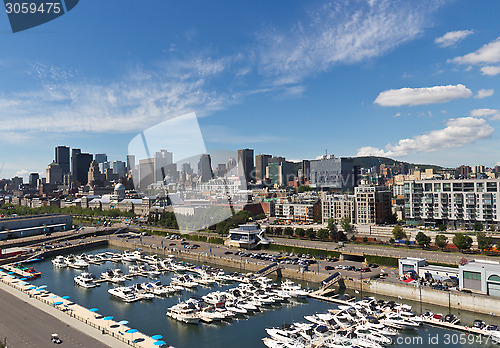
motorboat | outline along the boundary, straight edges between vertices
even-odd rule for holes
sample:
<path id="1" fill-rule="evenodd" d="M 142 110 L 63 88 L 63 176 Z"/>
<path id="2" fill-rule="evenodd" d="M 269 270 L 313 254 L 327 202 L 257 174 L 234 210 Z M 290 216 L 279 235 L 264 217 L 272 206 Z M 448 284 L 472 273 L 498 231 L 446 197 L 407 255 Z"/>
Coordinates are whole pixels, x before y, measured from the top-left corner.
<path id="1" fill-rule="evenodd" d="M 443 318 L 442 316 L 441 321 L 452 324 L 457 325 L 460 321 L 460 319 L 453 314 L 449 313 L 450 314 L 446 314 Z"/>
<path id="2" fill-rule="evenodd" d="M 286 293 L 292 297 L 297 298 L 307 298 L 309 294 L 309 292 L 301 288 L 300 285 L 296 284 L 293 282 L 287 279 L 286 281 L 281 284 L 281 289 L 286 292 Z"/>
<path id="3" fill-rule="evenodd" d="M 65 261 L 66 261 L 68 267 L 76 269 L 80 269 L 87 268 L 89 265 L 90 264 L 83 259 L 84 258 L 79 257 L 75 257 L 71 255 L 72 256 L 68 256 Z"/>
<path id="4" fill-rule="evenodd" d="M 198 324 L 200 320 L 200 316 L 198 314 L 195 310 L 194 305 L 189 305 L 184 303 L 180 303 L 169 308 L 167 311 L 166 315 L 174 319 L 185 323 L 192 324 Z"/>
<path id="5" fill-rule="evenodd" d="M 101 278 L 107 281 L 109 281 L 115 283 L 121 283 L 125 282 L 126 279 L 122 276 L 118 275 L 118 272 L 115 273 L 113 270 L 109 269 L 108 270 L 102 273 L 101 274 Z"/>
<path id="6" fill-rule="evenodd" d="M 64 257 L 59 255 L 60 256 L 56 256 L 53 260 L 52 258 L 52 263 L 54 267 L 59 268 L 63 268 L 68 266 L 68 265 Z"/>
<path id="7" fill-rule="evenodd" d="M 91 288 L 99 286 L 100 285 L 95 282 L 95 276 L 92 274 L 87 272 L 83 272 L 79 275 L 74 277 L 74 283 L 78 285 L 87 288 Z"/>
<path id="8" fill-rule="evenodd" d="M 137 301 L 141 299 L 132 288 L 128 287 L 118 287 L 116 288 L 108 289 L 108 293 L 128 303 Z"/>
<path id="9" fill-rule="evenodd" d="M 187 274 L 177 277 L 173 277 L 171 280 L 171 284 L 175 285 L 179 285 L 185 288 L 196 288 L 198 285 L 198 283 L 194 281 L 192 277 Z"/>

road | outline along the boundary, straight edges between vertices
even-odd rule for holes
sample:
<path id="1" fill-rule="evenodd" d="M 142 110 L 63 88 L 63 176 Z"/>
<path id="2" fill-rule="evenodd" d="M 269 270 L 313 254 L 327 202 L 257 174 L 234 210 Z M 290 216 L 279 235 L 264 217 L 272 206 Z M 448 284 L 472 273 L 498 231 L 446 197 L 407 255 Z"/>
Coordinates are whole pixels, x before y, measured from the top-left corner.
<path id="1" fill-rule="evenodd" d="M 0 316 L 0 339 L 3 343 L 4 337 L 7 337 L 7 346 L 10 348 L 42 348 L 55 346 L 50 340 L 51 333 L 58 333 L 63 342 L 60 346 L 73 347 L 87 347 L 102 348 L 110 346 L 104 344 L 90 336 L 70 326 L 64 322 L 4 290 L 0 288 L 0 301 L 1 305 Z"/>
<path id="2" fill-rule="evenodd" d="M 469 259 L 483 259 L 495 261 L 500 261 L 499 257 L 491 257 L 484 255 L 465 254 L 452 252 L 432 251 L 423 250 L 419 248 L 411 249 L 404 247 L 397 247 L 370 245 L 345 243 L 344 247 L 339 248 L 337 243 L 283 238 L 273 238 L 274 241 L 279 244 L 293 246 L 297 246 L 330 250 L 335 250 L 344 253 L 364 254 L 371 255 L 386 256 L 398 258 L 409 257 L 419 257 L 424 258 L 428 261 L 433 262 L 449 263 L 456 264 L 463 258 Z"/>
<path id="3" fill-rule="evenodd" d="M 219 245 L 197 241 L 188 241 L 191 245 L 196 244 L 200 245 L 200 248 L 194 249 L 184 249 L 178 240 L 170 240 L 160 236 L 149 235 L 143 236 L 139 239 L 132 239 L 128 240 L 113 236 L 105 237 L 116 239 L 130 243 L 131 248 L 139 247 L 142 245 L 153 245 L 157 247 L 164 247 L 168 250 L 181 249 L 194 255 L 211 255 L 216 257 L 234 260 L 240 264 L 240 270 L 245 271 L 245 265 L 248 263 L 258 264 L 263 268 L 273 262 L 262 260 L 242 257 L 234 254 L 237 249 Z M 326 265 L 334 266 L 337 265 L 352 265 L 358 268 L 363 266 L 361 262 L 347 261 L 329 262 L 325 260 L 317 260 L 317 263 L 309 266 L 309 272 L 322 275 L 325 278 L 338 270 L 324 270 Z M 356 279 L 367 278 L 375 276 L 381 272 L 381 268 L 375 268 L 370 272 L 364 273 L 351 271 L 339 270 L 344 277 Z M 282 263 L 281 266 L 299 273 L 299 266 L 290 264 Z M 265 252 L 268 254 L 277 254 L 277 252 L 267 251 L 249 251 L 250 253 L 255 252 Z M 231 252 L 231 254 L 226 254 L 226 252 Z"/>

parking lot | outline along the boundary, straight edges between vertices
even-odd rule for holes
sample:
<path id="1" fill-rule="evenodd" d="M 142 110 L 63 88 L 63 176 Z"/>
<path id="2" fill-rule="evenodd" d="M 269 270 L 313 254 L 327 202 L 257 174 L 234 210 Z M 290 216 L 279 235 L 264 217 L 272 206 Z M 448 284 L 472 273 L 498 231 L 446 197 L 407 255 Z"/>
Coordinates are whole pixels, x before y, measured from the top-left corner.
<path id="1" fill-rule="evenodd" d="M 276 262 L 288 269 L 304 272 L 313 272 L 317 274 L 324 274 L 325 278 L 329 275 L 339 271 L 345 278 L 360 279 L 368 278 L 380 275 L 382 269 L 377 265 L 353 261 L 340 260 L 319 255 L 300 254 L 263 250 L 240 250 L 235 248 L 198 241 L 187 241 L 180 236 L 175 234 L 165 236 L 147 235 L 143 235 L 136 233 L 127 233 L 122 235 L 115 235 L 118 237 L 136 243 L 148 244 L 163 248 L 172 250 L 181 248 L 190 252 L 204 254 L 208 254 L 238 261 L 242 264 L 249 263 L 255 263 L 262 264 L 263 267 L 272 263 Z"/>

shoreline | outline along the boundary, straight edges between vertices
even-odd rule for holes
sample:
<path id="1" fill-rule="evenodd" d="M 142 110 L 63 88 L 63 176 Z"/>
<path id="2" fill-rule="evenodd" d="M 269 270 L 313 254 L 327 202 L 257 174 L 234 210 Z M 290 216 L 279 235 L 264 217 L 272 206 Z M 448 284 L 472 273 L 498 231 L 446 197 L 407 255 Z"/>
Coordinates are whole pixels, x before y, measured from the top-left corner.
<path id="1" fill-rule="evenodd" d="M 109 346 L 114 347 L 124 347 L 151 348 L 156 347 L 152 338 L 145 334 L 140 332 L 130 333 L 125 333 L 130 328 L 124 325 L 120 325 L 116 322 L 112 320 L 104 320 L 105 316 L 90 310 L 58 295 L 19 279 L 0 269 L 0 290 L 3 290 L 14 296 L 52 316 L 64 322 L 72 327 Z M 90 247 L 95 245 L 87 245 Z"/>
<path id="2" fill-rule="evenodd" d="M 344 283 L 347 289 L 368 292 L 375 295 L 379 294 L 398 298 L 402 296 L 404 299 L 446 307 L 457 309 L 466 310 L 473 313 L 478 313 L 490 315 L 500 316 L 500 299 L 493 298 L 485 295 L 437 290 L 426 287 L 421 288 L 404 284 L 393 283 L 385 282 L 380 280 L 368 279 L 359 280 L 351 278 L 344 278 Z M 109 246 L 115 246 L 123 248 L 140 248 L 145 251 L 165 256 L 171 254 L 189 260 L 200 263 L 206 262 L 215 264 L 221 266 L 230 267 L 244 271 L 256 272 L 269 264 L 248 262 L 234 260 L 201 253 L 194 253 L 181 250 L 174 250 L 164 249 L 145 244 L 136 244 L 112 239 L 108 239 Z M 323 274 L 319 274 L 312 272 L 301 272 L 285 268 L 280 269 L 283 277 L 306 282 L 319 283 L 327 277 Z M 219 245 L 213 245 L 214 248 Z"/>

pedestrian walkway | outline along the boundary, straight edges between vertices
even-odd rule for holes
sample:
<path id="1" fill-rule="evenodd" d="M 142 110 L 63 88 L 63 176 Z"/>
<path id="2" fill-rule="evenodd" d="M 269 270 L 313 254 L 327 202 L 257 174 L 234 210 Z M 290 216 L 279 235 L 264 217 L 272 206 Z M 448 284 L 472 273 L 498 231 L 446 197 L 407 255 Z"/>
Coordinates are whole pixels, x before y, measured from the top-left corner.
<path id="1" fill-rule="evenodd" d="M 125 325 L 121 325 L 110 316 L 105 316 L 96 311 L 92 311 L 73 302 L 68 298 L 59 296 L 46 290 L 44 286 L 38 287 L 17 278 L 9 272 L 0 270 L 0 289 L 4 290 L 23 300 L 37 308 L 65 322 L 75 328 L 95 338 L 105 344 L 112 347 L 123 347 L 154 348 L 162 345 L 154 344 L 158 341 L 142 333 Z"/>

